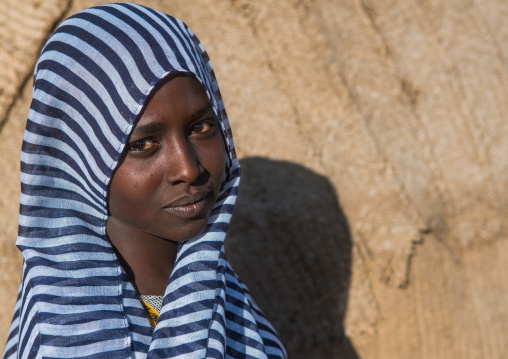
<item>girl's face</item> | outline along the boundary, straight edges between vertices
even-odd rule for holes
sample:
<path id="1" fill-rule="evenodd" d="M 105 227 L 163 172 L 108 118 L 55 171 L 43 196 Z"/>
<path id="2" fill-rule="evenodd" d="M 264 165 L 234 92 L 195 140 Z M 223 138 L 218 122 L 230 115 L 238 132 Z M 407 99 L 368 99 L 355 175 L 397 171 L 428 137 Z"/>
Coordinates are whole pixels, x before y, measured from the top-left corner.
<path id="1" fill-rule="evenodd" d="M 192 77 L 180 76 L 172 79 L 156 91 L 133 129 L 126 146 L 123 160 L 117 169 L 111 181 L 109 195 L 109 216 L 107 224 L 108 235 L 123 238 L 148 240 L 155 237 L 173 241 L 189 240 L 202 232 L 205 227 L 220 190 L 226 164 L 226 153 L 221 131 L 211 104 L 201 84 Z"/>

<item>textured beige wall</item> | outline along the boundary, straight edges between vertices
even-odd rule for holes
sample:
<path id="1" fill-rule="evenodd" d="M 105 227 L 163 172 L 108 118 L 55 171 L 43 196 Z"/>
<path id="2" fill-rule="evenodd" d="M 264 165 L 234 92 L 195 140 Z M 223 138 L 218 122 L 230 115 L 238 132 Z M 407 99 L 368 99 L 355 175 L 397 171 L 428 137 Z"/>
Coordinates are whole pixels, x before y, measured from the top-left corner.
<path id="1" fill-rule="evenodd" d="M 503 117 L 508 111 L 508 4 L 503 0 L 283 0 L 277 1 L 207 0 L 140 1 L 182 19 L 194 30 L 209 52 L 221 87 L 245 174 L 229 240 L 228 255 L 257 300 L 279 330 L 293 358 L 504 358 L 508 348 L 504 333 L 508 331 L 508 265 L 503 257 L 508 255 L 508 193 L 508 121 Z M 0 189 L 0 280 L 3 308 L 0 312 L 0 335 L 5 338 L 19 281 L 20 259 L 14 246 L 19 196 L 19 149 L 30 98 L 31 74 L 39 49 L 55 24 L 78 10 L 104 1 L 38 0 L 1 0 L 0 25 Z"/>

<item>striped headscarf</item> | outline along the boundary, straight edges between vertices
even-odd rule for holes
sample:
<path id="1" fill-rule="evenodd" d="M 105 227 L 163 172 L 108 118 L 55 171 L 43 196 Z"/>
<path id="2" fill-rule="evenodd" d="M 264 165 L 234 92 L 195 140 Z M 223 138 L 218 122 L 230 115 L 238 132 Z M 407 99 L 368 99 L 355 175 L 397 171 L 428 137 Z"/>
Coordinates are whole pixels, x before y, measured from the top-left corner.
<path id="1" fill-rule="evenodd" d="M 246 288 L 231 269 L 224 254 L 224 242 L 238 190 L 240 169 L 223 103 L 210 61 L 201 43 L 183 22 L 154 10 L 134 4 L 124 3 L 105 5 L 85 10 L 63 21 L 45 45 L 36 64 L 32 101 L 25 130 L 21 159 L 21 189 L 18 246 L 23 255 L 23 276 L 4 358 L 285 358 L 286 354 L 274 330 L 251 299 Z M 134 288 L 121 266 L 106 234 L 108 186 L 134 123 L 155 85 L 169 74 L 176 72 L 191 73 L 203 84 L 219 121 L 227 147 L 228 159 L 222 188 L 204 232 L 192 240 L 179 244 L 175 265 L 166 289 L 158 324 L 152 329 Z"/>

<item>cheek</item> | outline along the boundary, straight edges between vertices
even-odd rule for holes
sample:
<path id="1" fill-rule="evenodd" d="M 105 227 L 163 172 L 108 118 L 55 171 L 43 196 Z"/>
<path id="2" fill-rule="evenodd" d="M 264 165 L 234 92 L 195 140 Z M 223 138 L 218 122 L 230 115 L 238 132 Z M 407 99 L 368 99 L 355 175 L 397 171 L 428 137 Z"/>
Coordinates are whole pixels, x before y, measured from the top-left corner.
<path id="1" fill-rule="evenodd" d="M 213 152 L 213 157 L 212 162 L 213 160 L 214 173 L 213 175 L 215 180 L 220 187 L 226 168 L 226 159 L 227 153 L 226 155 L 225 145 L 221 139 L 220 146 L 219 144 Z"/>
<path id="2" fill-rule="evenodd" d="M 129 216 L 131 211 L 137 211 L 147 199 L 153 185 L 151 183 L 154 177 L 153 173 L 149 174 L 136 172 L 136 169 L 121 167 L 115 174 L 111 182 L 109 193 L 109 212 L 113 215 Z M 139 174 L 134 177 L 133 173 Z"/>

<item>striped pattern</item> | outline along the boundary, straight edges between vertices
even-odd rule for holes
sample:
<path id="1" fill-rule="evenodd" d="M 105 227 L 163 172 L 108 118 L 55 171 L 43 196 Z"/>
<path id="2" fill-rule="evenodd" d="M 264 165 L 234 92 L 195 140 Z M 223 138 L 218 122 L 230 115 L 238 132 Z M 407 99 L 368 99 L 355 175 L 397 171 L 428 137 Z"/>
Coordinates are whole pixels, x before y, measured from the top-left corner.
<path id="1" fill-rule="evenodd" d="M 223 244 L 237 194 L 240 172 L 229 125 L 220 93 L 209 59 L 202 45 L 183 22 L 151 9 L 132 4 L 111 4 L 85 10 L 64 21 L 48 40 L 36 64 L 33 97 L 24 137 L 21 160 L 22 189 L 17 246 L 22 251 L 24 263 L 20 292 L 4 358 L 281 358 L 287 356 L 274 330 L 254 303 L 226 260 Z M 179 245 L 175 267 L 166 290 L 158 324 L 151 329 L 135 290 L 119 263 L 105 233 L 108 184 L 133 124 L 155 84 L 174 70 L 192 73 L 205 87 L 221 124 L 229 154 L 223 187 L 204 233 L 198 237 Z"/>

